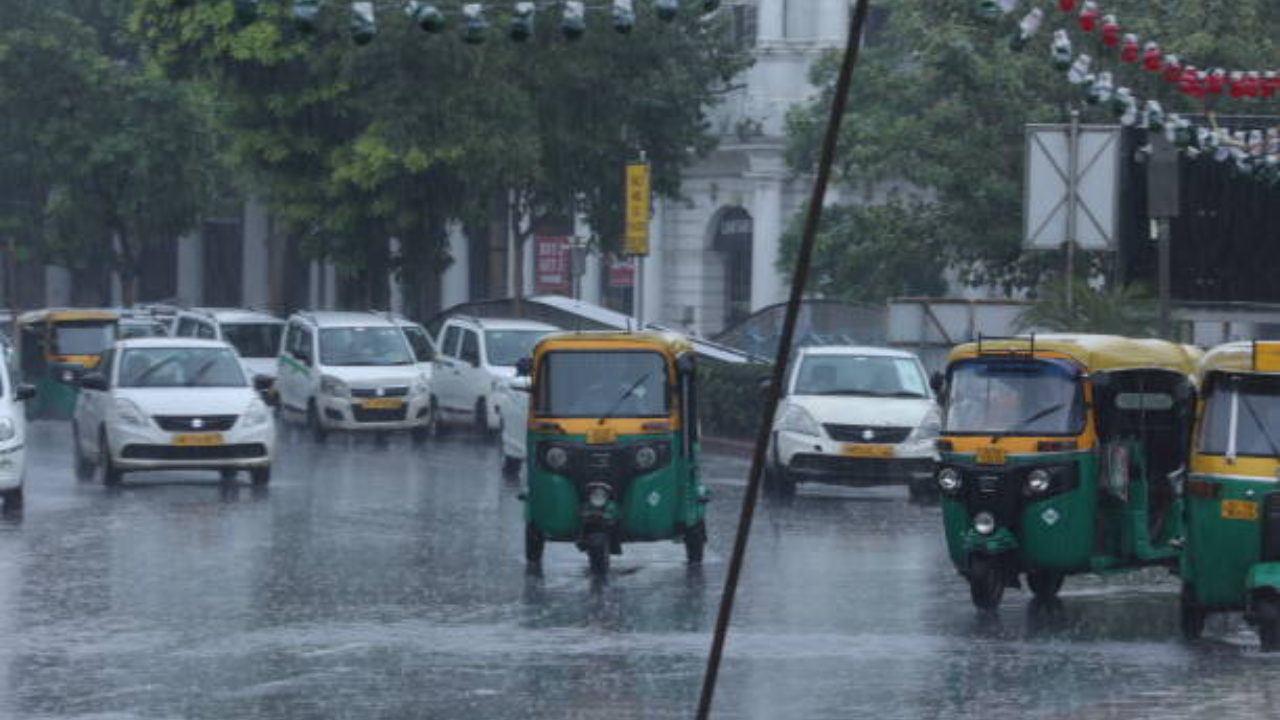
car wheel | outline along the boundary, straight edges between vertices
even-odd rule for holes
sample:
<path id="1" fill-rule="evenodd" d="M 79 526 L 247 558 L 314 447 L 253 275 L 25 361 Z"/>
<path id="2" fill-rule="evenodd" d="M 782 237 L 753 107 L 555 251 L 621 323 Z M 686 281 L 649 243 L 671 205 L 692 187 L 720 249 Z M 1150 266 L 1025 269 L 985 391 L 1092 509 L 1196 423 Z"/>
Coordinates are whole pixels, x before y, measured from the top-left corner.
<path id="1" fill-rule="evenodd" d="M 687 562 L 691 565 L 700 565 L 703 560 L 705 546 L 707 542 L 707 535 L 705 523 L 701 522 L 689 528 L 685 533 L 684 540 Z"/>
<path id="2" fill-rule="evenodd" d="M 271 466 L 255 468 L 250 469 L 250 475 L 252 484 L 257 487 L 267 486 L 270 482 L 271 478 Z"/>
<path id="3" fill-rule="evenodd" d="M 542 533 L 536 529 L 532 523 L 526 523 L 525 546 L 525 552 L 526 562 L 530 565 L 540 565 L 545 547 L 546 540 Z"/>
<path id="4" fill-rule="evenodd" d="M 24 505 L 24 489 L 21 485 L 16 488 L 0 493 L 0 498 L 3 502 L 3 508 L 7 511 L 17 511 L 22 509 Z"/>
<path id="5" fill-rule="evenodd" d="M 99 448 L 100 458 L 99 465 L 102 471 L 103 483 L 105 486 L 112 487 L 120 485 L 123 479 L 123 472 L 115 466 L 111 456 L 110 447 L 105 429 L 100 432 Z"/>
<path id="6" fill-rule="evenodd" d="M 521 458 L 504 455 L 503 461 L 502 472 L 505 477 L 513 478 L 519 475 L 524 461 Z"/>
<path id="7" fill-rule="evenodd" d="M 307 420 L 313 441 L 320 445 L 326 442 L 328 433 L 321 423 L 319 412 L 313 400 L 308 406 Z"/>
<path id="8" fill-rule="evenodd" d="M 83 452 L 81 440 L 78 427 L 73 423 L 73 446 L 75 475 L 78 481 L 87 481 L 92 479 L 95 469 L 95 465 L 92 459 Z"/>
<path id="9" fill-rule="evenodd" d="M 1184 640 L 1192 641 L 1200 639 L 1203 633 L 1206 620 L 1206 612 L 1195 599 L 1194 590 L 1191 585 L 1183 585 L 1180 596 L 1179 610 L 1180 614 L 1180 626 Z"/>
<path id="10" fill-rule="evenodd" d="M 477 432 L 483 436 L 487 436 L 491 433 L 488 422 L 487 406 L 483 397 L 477 401 L 475 408 L 475 427 Z"/>
<path id="11" fill-rule="evenodd" d="M 432 431 L 432 435 L 436 437 L 446 434 L 450 428 L 444 420 L 439 399 L 432 395 L 430 403 L 430 414 Z"/>
<path id="12" fill-rule="evenodd" d="M 237 477 L 238 471 L 234 469 L 220 469 L 220 477 L 222 481 L 227 483 L 234 482 Z"/>

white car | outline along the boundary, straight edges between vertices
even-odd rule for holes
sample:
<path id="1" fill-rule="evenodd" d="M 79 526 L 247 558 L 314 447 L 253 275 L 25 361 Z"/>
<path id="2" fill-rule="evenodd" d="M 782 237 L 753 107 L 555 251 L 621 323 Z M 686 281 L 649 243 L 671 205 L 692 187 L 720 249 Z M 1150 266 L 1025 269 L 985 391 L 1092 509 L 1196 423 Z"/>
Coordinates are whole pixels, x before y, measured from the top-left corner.
<path id="1" fill-rule="evenodd" d="M 412 321 L 396 313 L 383 313 L 387 318 L 400 328 L 413 353 L 414 359 L 421 374 L 429 383 L 433 377 L 436 354 L 435 342 L 423 325 Z"/>
<path id="2" fill-rule="evenodd" d="M 0 499 L 5 510 L 18 510 L 23 506 L 24 496 L 26 425 L 25 410 L 21 403 L 35 396 L 35 387 L 27 384 L 16 384 L 8 363 L 0 360 Z"/>
<path id="3" fill-rule="evenodd" d="M 436 419 L 431 397 L 431 385 L 419 368 L 410 344 L 396 323 L 379 314 L 367 312 L 301 312 L 290 318 L 281 352 L 275 386 L 283 415 L 306 423 L 317 442 L 324 442 L 329 431 L 411 431 L 416 441 L 426 440 Z"/>
<path id="4" fill-rule="evenodd" d="M 255 486 L 270 482 L 275 436 L 274 418 L 255 383 L 247 376 L 233 348 L 224 342 L 186 338 L 140 338 L 119 341 L 106 351 L 96 369 L 82 375 L 72 425 L 77 474 L 85 480 L 99 469 L 106 485 L 118 485 L 127 471 L 218 469 L 229 480 L 238 471 L 248 471 Z"/>
<path id="5" fill-rule="evenodd" d="M 179 312 L 172 322 L 172 336 L 220 340 L 233 345 L 250 376 L 264 375 L 275 379 L 277 371 L 277 359 L 285 326 L 284 321 L 272 315 L 254 310 L 222 308 L 196 308 Z"/>
<path id="6" fill-rule="evenodd" d="M 509 475 L 517 475 L 526 459 L 527 421 L 530 398 L 528 391 L 529 377 L 514 377 L 502 384 L 495 396 L 495 404 L 501 416 L 501 441 L 503 457 L 503 473 Z"/>
<path id="7" fill-rule="evenodd" d="M 483 433 L 494 432 L 513 422 L 521 423 L 516 410 L 501 408 L 502 396 L 511 394 L 501 392 L 503 384 L 516 380 L 516 364 L 521 358 L 530 356 L 537 341 L 547 334 L 558 330 L 554 326 L 533 321 L 510 319 L 481 319 L 466 317 L 451 317 L 442 325 L 436 344 L 438 350 L 435 371 L 432 380 L 432 391 L 443 419 L 471 423 Z"/>
<path id="8" fill-rule="evenodd" d="M 785 494 L 793 492 L 797 483 L 810 482 L 861 487 L 898 484 L 907 486 L 916 500 L 930 494 L 937 457 L 936 443 L 941 427 L 941 413 L 919 359 L 909 352 L 869 347 L 833 346 L 804 348 L 798 353 L 787 381 L 772 430 L 766 479 L 771 489 Z"/>

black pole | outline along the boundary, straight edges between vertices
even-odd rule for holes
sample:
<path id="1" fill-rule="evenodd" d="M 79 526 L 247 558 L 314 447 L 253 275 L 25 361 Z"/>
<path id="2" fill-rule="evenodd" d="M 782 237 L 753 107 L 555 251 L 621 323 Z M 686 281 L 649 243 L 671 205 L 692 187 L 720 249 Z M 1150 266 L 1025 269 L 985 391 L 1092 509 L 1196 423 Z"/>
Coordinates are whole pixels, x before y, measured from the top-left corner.
<path id="1" fill-rule="evenodd" d="M 850 90 L 853 71 L 856 65 L 870 0 L 858 0 L 850 22 L 843 61 L 837 81 L 813 191 L 808 208 L 772 377 L 772 381 L 757 436 L 739 523 L 723 592 L 696 716 L 697 720 L 709 720 L 710 713 L 737 590 L 760 488 L 763 466 L 773 420 L 786 373 L 796 324 L 810 269 L 812 254 L 828 187 L 841 125 Z"/>

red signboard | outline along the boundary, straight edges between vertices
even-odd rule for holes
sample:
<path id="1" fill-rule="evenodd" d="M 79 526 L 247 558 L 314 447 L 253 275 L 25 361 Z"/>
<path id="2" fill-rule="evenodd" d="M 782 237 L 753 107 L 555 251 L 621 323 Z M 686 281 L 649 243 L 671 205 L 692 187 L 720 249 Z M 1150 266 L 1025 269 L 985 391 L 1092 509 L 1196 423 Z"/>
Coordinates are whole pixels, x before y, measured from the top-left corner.
<path id="1" fill-rule="evenodd" d="M 608 263 L 608 285 L 613 288 L 628 288 L 634 286 L 635 270 L 635 260 L 631 258 L 612 258 Z"/>
<path id="2" fill-rule="evenodd" d="M 572 288 L 571 277 L 570 238 L 564 236 L 534 237 L 534 268 L 535 292 L 539 294 L 569 293 Z"/>

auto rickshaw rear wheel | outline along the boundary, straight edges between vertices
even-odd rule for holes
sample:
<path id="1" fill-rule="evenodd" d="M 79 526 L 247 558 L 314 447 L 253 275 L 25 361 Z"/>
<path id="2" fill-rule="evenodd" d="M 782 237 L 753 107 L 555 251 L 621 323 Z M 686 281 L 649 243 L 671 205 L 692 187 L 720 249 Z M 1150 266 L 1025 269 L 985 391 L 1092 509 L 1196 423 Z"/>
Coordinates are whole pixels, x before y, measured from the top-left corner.
<path id="1" fill-rule="evenodd" d="M 1048 600 L 1055 598 L 1062 587 L 1065 577 L 1064 573 L 1048 570 L 1036 570 L 1027 572 L 1026 576 L 1027 584 L 1037 599 Z"/>
<path id="2" fill-rule="evenodd" d="M 707 537 L 705 523 L 700 522 L 695 525 L 687 529 L 684 536 L 684 542 L 686 553 L 687 562 L 691 565 L 702 564 Z"/>
<path id="3" fill-rule="evenodd" d="M 5 511 L 17 511 L 22 509 L 24 504 L 24 490 L 22 486 L 0 493 L 0 500 Z"/>
<path id="4" fill-rule="evenodd" d="M 1002 599 L 1006 585 L 1004 574 L 1004 565 L 1000 558 L 984 555 L 975 555 L 970 558 L 968 576 L 971 598 L 975 606 L 982 610 L 993 610 L 998 607 Z"/>
<path id="5" fill-rule="evenodd" d="M 610 561 L 610 541 L 608 535 L 601 533 L 594 533 L 586 538 L 585 544 L 591 572 L 596 575 L 603 575 L 608 572 Z"/>
<path id="6" fill-rule="evenodd" d="M 1202 636 L 1206 620 L 1206 612 L 1195 599 L 1194 590 L 1191 585 L 1184 584 L 1181 590 L 1179 607 L 1180 617 L 1180 626 L 1183 637 L 1189 641 L 1197 640 Z"/>
<path id="7" fill-rule="evenodd" d="M 1253 617 L 1260 640 L 1261 652 L 1270 653 L 1280 651 L 1280 597 L 1273 593 L 1267 592 L 1256 597 L 1253 604 Z"/>
<path id="8" fill-rule="evenodd" d="M 527 563 L 531 565 L 537 565 L 541 563 L 546 540 L 542 533 L 536 529 L 532 523 L 526 523 L 525 546 L 525 554 Z"/>

